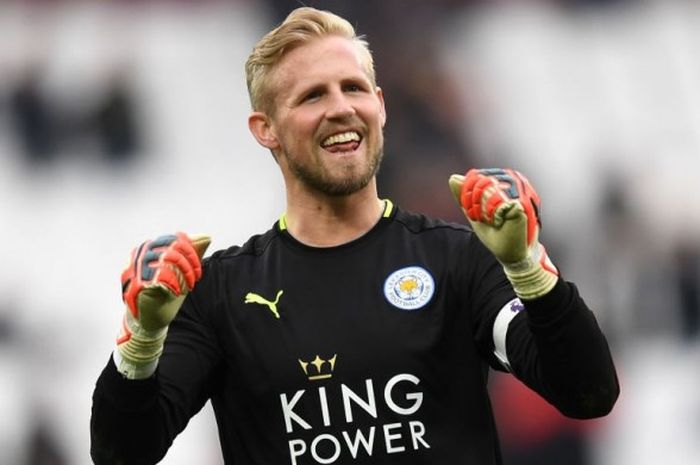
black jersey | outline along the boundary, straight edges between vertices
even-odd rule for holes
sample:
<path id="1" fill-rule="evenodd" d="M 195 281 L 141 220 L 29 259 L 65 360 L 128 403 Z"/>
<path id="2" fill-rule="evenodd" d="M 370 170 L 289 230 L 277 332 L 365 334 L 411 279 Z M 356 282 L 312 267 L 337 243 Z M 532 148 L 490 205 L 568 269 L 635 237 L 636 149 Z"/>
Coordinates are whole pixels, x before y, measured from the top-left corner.
<path id="1" fill-rule="evenodd" d="M 337 247 L 317 248 L 306 246 L 289 235 L 282 219 L 267 233 L 252 237 L 245 245 L 214 253 L 204 264 L 204 274 L 171 325 L 156 375 L 149 380 L 131 381 L 121 378 L 111 361 L 96 386 L 92 418 L 93 458 L 96 463 L 146 463 L 155 463 L 194 414 L 210 399 L 216 416 L 226 464 L 268 465 L 273 464 L 432 464 L 501 464 L 497 436 L 487 391 L 488 368 L 509 369 L 561 409 L 575 416 L 599 415 L 599 409 L 589 390 L 579 395 L 579 375 L 568 381 L 569 371 L 586 373 L 586 380 L 614 399 L 616 382 L 607 347 L 595 321 L 570 284 L 559 281 L 549 304 L 540 302 L 539 321 L 529 321 L 516 297 L 499 264 L 467 227 L 433 220 L 396 209 L 389 202 L 379 223 L 361 238 Z M 588 365 L 570 370 L 562 367 L 562 356 L 570 363 Z M 129 438 L 118 438 L 117 428 L 128 428 Z"/>

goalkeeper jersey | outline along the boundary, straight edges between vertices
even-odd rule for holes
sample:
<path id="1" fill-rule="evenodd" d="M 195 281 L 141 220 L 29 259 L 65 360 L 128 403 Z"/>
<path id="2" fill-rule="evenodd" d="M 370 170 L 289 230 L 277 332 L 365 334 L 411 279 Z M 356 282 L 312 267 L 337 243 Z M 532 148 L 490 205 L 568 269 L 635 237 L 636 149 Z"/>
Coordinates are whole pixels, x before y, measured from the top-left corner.
<path id="1" fill-rule="evenodd" d="M 171 325 L 156 374 L 148 380 L 132 381 L 120 377 L 111 360 L 101 375 L 94 394 L 92 424 L 92 455 L 95 463 L 157 463 L 192 416 L 211 400 L 217 421 L 225 463 L 253 465 L 380 464 L 484 465 L 501 464 L 496 431 L 487 392 L 488 369 L 509 370 L 567 414 L 584 417 L 602 414 L 595 399 L 584 398 L 579 384 L 595 383 L 605 401 L 616 396 L 617 383 L 605 340 L 574 286 L 561 280 L 550 295 L 526 307 L 517 299 L 499 264 L 466 226 L 443 222 L 400 210 L 387 201 L 382 218 L 366 235 L 338 247 L 316 248 L 299 243 L 287 231 L 283 217 L 266 233 L 252 237 L 246 244 L 219 251 L 204 261 L 204 274 Z M 563 369 L 562 359 L 579 366 Z"/>

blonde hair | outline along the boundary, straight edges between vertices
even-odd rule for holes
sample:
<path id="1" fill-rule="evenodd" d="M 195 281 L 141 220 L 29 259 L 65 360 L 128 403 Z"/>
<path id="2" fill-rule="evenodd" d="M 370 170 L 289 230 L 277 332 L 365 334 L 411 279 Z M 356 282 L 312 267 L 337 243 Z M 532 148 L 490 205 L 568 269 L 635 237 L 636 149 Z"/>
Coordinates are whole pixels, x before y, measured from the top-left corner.
<path id="1" fill-rule="evenodd" d="M 254 47 L 245 64 L 247 86 L 250 99 L 253 110 L 266 112 L 270 113 L 273 107 L 273 97 L 270 93 L 270 86 L 269 77 L 273 68 L 279 63 L 286 53 L 297 47 L 316 39 L 328 36 L 339 36 L 350 40 L 357 45 L 358 49 L 363 56 L 365 71 L 373 86 L 377 86 L 373 60 L 368 43 L 363 36 L 358 36 L 353 27 L 348 21 L 328 11 L 319 10 L 309 7 L 301 7 L 292 11 L 282 23 L 263 37 Z"/>

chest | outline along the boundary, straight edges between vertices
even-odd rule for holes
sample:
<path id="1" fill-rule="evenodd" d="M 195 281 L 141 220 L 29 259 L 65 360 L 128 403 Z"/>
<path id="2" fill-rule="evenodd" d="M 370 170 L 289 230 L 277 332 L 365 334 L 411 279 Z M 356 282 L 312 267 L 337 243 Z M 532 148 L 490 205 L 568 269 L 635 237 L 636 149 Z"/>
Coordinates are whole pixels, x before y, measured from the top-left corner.
<path id="1" fill-rule="evenodd" d="M 236 418 L 245 418 L 245 435 L 255 431 L 271 439 L 271 448 L 277 447 L 294 457 L 314 456 L 325 457 L 406 453 L 427 455 L 441 425 L 454 424 L 475 406 L 483 405 L 483 362 L 478 358 L 471 333 L 468 295 L 455 284 L 445 254 L 429 254 L 417 249 L 406 252 L 381 248 L 345 256 L 341 254 L 303 259 L 292 254 L 271 255 L 268 260 L 237 268 L 221 278 L 219 294 L 220 306 L 217 334 L 224 349 L 225 365 L 222 406 Z M 470 413 L 475 424 L 484 425 L 480 411 Z M 316 450 L 326 444 L 328 451 Z"/>
<path id="2" fill-rule="evenodd" d="M 444 360 L 470 352 L 467 336 L 469 319 L 462 296 L 455 290 L 446 264 L 419 252 L 398 257 L 375 251 L 360 257 L 339 255 L 303 260 L 295 255 L 283 255 L 229 275 L 223 279 L 222 296 L 224 309 L 219 331 L 228 361 L 238 371 L 241 380 L 256 390 L 294 389 L 311 381 L 330 379 L 348 383 L 365 383 L 367 379 L 385 379 L 397 373 L 424 371 L 430 358 Z"/>

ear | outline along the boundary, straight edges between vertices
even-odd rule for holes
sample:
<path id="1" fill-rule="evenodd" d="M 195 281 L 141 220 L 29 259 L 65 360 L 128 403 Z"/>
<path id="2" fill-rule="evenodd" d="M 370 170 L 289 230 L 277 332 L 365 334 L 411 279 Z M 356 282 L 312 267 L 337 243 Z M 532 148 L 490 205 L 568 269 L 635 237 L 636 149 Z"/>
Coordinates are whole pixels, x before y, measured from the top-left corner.
<path id="1" fill-rule="evenodd" d="M 259 144 L 271 150 L 277 149 L 279 146 L 279 142 L 271 125 L 270 119 L 267 114 L 260 112 L 252 112 L 248 118 L 248 123 L 249 129 Z"/>
<path id="2" fill-rule="evenodd" d="M 375 91 L 375 95 L 376 95 L 379 101 L 380 106 L 381 124 L 382 128 L 384 127 L 387 119 L 387 117 L 384 98 L 383 96 L 383 92 L 381 88 L 377 86 Z"/>

